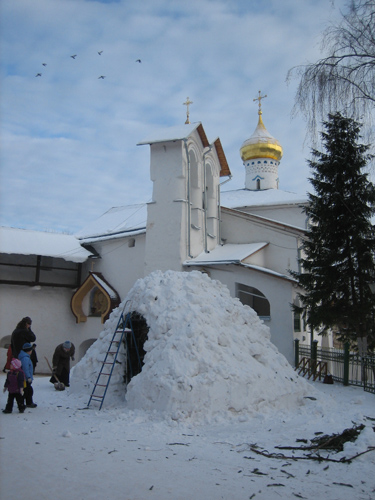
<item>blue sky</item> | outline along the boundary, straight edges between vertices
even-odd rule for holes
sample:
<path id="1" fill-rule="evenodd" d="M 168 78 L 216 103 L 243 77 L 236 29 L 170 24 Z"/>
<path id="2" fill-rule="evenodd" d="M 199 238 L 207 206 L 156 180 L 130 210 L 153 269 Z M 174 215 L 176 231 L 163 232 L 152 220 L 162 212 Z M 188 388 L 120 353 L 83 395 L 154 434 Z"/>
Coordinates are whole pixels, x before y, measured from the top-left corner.
<path id="1" fill-rule="evenodd" d="M 1 5 L 1 106 L 0 225 L 74 233 L 113 206 L 145 202 L 151 199 L 152 185 L 149 176 L 149 147 L 135 145 L 161 127 L 182 124 L 186 118 L 185 101 L 188 95 L 193 102 L 190 108 L 190 122 L 201 121 L 210 140 L 220 137 L 233 177 L 226 189 L 244 188 L 245 172 L 239 154 L 240 145 L 253 133 L 257 123 L 257 103 L 253 101 L 260 90 L 268 96 L 263 102 L 263 120 L 269 132 L 281 142 L 284 152 L 279 171 L 281 189 L 304 193 L 309 190 L 307 159 L 309 155 L 309 143 L 305 144 L 305 123 L 301 117 L 291 118 L 297 81 L 286 84 L 286 74 L 291 67 L 318 59 L 320 55 L 320 35 L 330 19 L 338 19 L 346 0 L 271 0 L 266 2 L 249 0 L 141 0 L 96 1 L 92 0 L 2 0 Z"/>

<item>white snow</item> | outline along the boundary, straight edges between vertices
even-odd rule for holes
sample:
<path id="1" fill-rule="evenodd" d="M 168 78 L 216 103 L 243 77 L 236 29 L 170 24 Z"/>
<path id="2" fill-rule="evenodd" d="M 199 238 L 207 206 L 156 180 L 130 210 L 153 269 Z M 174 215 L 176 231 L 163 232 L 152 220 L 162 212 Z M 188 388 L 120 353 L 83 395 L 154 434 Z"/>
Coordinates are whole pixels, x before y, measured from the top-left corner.
<path id="1" fill-rule="evenodd" d="M 80 240 L 84 240 L 86 244 L 100 239 L 104 239 L 109 236 L 112 238 L 116 235 L 123 237 L 125 233 L 129 235 L 141 232 L 145 232 L 147 219 L 147 203 L 131 205 L 117 207 L 113 207 L 98 218 L 90 223 L 74 235 Z"/>
<path id="2" fill-rule="evenodd" d="M 240 263 L 245 259 L 256 253 L 269 244 L 265 242 L 258 242 L 260 243 L 242 244 L 227 244 L 218 246 L 209 252 L 203 252 L 196 257 L 184 262 L 187 266 L 211 263 Z"/>
<path id="3" fill-rule="evenodd" d="M 0 227 L 0 253 L 8 254 L 31 255 L 39 255 L 60 258 L 70 262 L 76 262 L 78 263 L 85 262 L 92 253 L 83 248 L 74 236 L 65 234 L 36 231 L 6 227 Z"/>
<path id="4" fill-rule="evenodd" d="M 321 456 L 333 460 L 352 457 L 375 446 L 375 396 L 357 388 L 309 382 L 299 377 L 270 341 L 269 331 L 252 310 L 231 297 L 224 285 L 198 273 L 157 272 L 137 281 L 127 297 L 127 307 L 143 315 L 150 329 L 145 347 L 147 352 L 142 372 L 131 380 L 126 394 L 123 382 L 124 352 L 120 354 L 102 410 L 98 411 L 95 403 L 86 409 L 93 385 L 123 304 L 111 315 L 98 339 L 72 371 L 71 387 L 62 392 L 55 390 L 46 377 L 36 377 L 34 384 L 36 409 L 27 409 L 24 414 L 1 415 L 0 452 L 1 487 L 5 499 L 15 490 L 30 492 L 29 498 L 64 500 L 69 497 L 83 499 L 111 498 L 117 500 L 261 499 L 265 500 L 321 497 L 327 500 L 372 499 L 375 492 L 375 449 L 356 458 L 350 463 L 311 460 L 304 451 L 281 450 L 276 446 L 300 446 L 298 439 L 312 440 L 320 432 L 327 434 L 340 433 L 346 428 L 363 423 L 365 427 L 357 440 L 346 444 L 343 452 L 319 452 Z M 278 453 L 278 458 L 261 455 L 255 452 Z M 305 457 L 297 461 L 293 456 Z M 0 376 L 3 385 L 5 375 Z"/>
<path id="5" fill-rule="evenodd" d="M 201 121 L 193 124 L 178 125 L 174 126 L 161 128 L 157 130 L 154 130 L 152 134 L 146 138 L 137 143 L 137 145 L 145 145 L 162 142 L 168 142 L 173 141 L 182 140 L 190 136 L 201 124 Z"/>
<path id="6" fill-rule="evenodd" d="M 130 302 L 129 309 L 142 315 L 149 326 L 148 338 L 144 346 L 146 353 L 144 366 L 141 373 L 130 382 L 126 396 L 127 407 L 133 409 L 154 410 L 165 413 L 167 417 L 176 420 L 188 417 L 208 421 L 213 418 L 246 417 L 264 409 L 277 407 L 281 398 L 291 407 L 299 407 L 302 398 L 312 391 L 304 379 L 297 377 L 291 366 L 271 342 L 269 330 L 250 307 L 244 305 L 236 298 L 232 298 L 226 286 L 197 271 L 189 273 L 156 271 L 136 282 L 119 308 L 113 312 L 98 340 L 91 346 L 86 355 L 74 369 L 73 387 L 80 391 L 93 386 L 123 308 Z M 125 398 L 123 383 L 123 367 L 126 362 L 125 353 L 121 350 L 106 398 Z"/>
<path id="7" fill-rule="evenodd" d="M 110 297 L 115 300 L 118 299 L 118 295 L 117 292 L 96 273 L 92 272 L 91 274 L 97 283 L 105 290 L 109 297 Z"/>
<path id="8" fill-rule="evenodd" d="M 307 203 L 307 196 L 278 189 L 259 190 L 255 191 L 246 189 L 238 189 L 221 192 L 220 197 L 221 206 L 229 208 L 250 207 L 278 206 L 279 205 L 303 205 Z"/>

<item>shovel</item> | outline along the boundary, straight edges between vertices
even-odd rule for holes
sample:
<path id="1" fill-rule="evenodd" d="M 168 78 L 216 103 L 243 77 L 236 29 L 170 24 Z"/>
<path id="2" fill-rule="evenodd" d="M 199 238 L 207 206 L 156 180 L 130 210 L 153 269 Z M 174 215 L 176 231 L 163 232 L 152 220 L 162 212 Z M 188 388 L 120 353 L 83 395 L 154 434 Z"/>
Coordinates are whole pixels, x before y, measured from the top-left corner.
<path id="1" fill-rule="evenodd" d="M 65 390 L 65 385 L 61 382 L 59 380 L 56 374 L 54 373 L 53 372 L 52 368 L 47 358 L 45 356 L 45 359 L 48 365 L 50 370 L 51 370 L 53 376 L 57 381 L 58 382 L 54 383 L 54 386 L 56 390 L 61 391 Z"/>

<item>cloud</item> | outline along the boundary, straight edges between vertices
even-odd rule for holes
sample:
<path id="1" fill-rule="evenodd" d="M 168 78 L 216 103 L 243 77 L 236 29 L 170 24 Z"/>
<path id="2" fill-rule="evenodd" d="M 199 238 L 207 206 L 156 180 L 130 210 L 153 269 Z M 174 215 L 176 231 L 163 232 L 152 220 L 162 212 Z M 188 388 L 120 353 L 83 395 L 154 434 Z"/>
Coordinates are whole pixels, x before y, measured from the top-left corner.
<path id="1" fill-rule="evenodd" d="M 318 57 L 319 35 L 329 17 L 336 15 L 344 0 L 329 8 L 325 0 L 297 2 L 290 0 L 263 3 L 240 0 L 192 0 L 188 3 L 163 0 L 124 1 L 42 0 L 6 1 L 2 2 L 2 46 L 1 197 L 1 224 L 34 229 L 52 229 L 74 232 L 112 206 L 149 201 L 152 187 L 149 177 L 149 150 L 135 145 L 159 127 L 184 123 L 187 109 L 182 105 L 188 95 L 193 102 L 189 112 L 191 121 L 201 121 L 209 137 L 213 139 L 219 135 L 234 177 L 227 189 L 243 188 L 245 175 L 239 154 L 240 145 L 256 129 L 258 104 L 253 102 L 259 89 L 268 95 L 263 104 L 263 117 L 267 128 L 282 144 L 285 153 L 280 168 L 280 188 L 301 192 L 308 190 L 306 159 L 308 149 L 303 149 L 304 125 L 300 118 L 292 121 L 290 115 L 293 104 L 295 85 L 287 86 L 285 80 L 288 68 Z"/>

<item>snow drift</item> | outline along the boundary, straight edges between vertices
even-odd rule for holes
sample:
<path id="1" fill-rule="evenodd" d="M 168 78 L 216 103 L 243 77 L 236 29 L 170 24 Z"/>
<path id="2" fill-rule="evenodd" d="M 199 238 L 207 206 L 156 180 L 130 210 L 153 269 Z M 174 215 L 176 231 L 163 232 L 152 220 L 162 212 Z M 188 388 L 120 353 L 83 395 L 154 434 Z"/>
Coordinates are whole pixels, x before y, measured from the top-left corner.
<path id="1" fill-rule="evenodd" d="M 186 273 L 168 271 L 164 273 L 157 271 L 137 281 L 121 305 L 111 315 L 97 341 L 90 347 L 85 356 L 72 370 L 72 391 L 86 391 L 89 398 L 114 330 L 126 301 L 131 301 L 131 311 L 136 311 L 144 317 L 149 327 L 148 338 L 144 346 L 146 353 L 142 372 L 133 378 L 126 389 L 123 383 L 125 352 L 120 351 L 105 401 L 105 407 L 126 398 L 126 407 L 130 409 L 154 410 L 164 412 L 176 420 L 188 417 L 203 418 L 207 421 L 211 416 L 222 414 L 244 416 L 256 412 L 301 405 L 304 396 L 311 395 L 312 389 L 305 380 L 298 376 L 284 357 L 271 342 L 269 330 L 250 307 L 244 305 L 237 299 L 231 297 L 226 286 L 197 271 Z"/>

